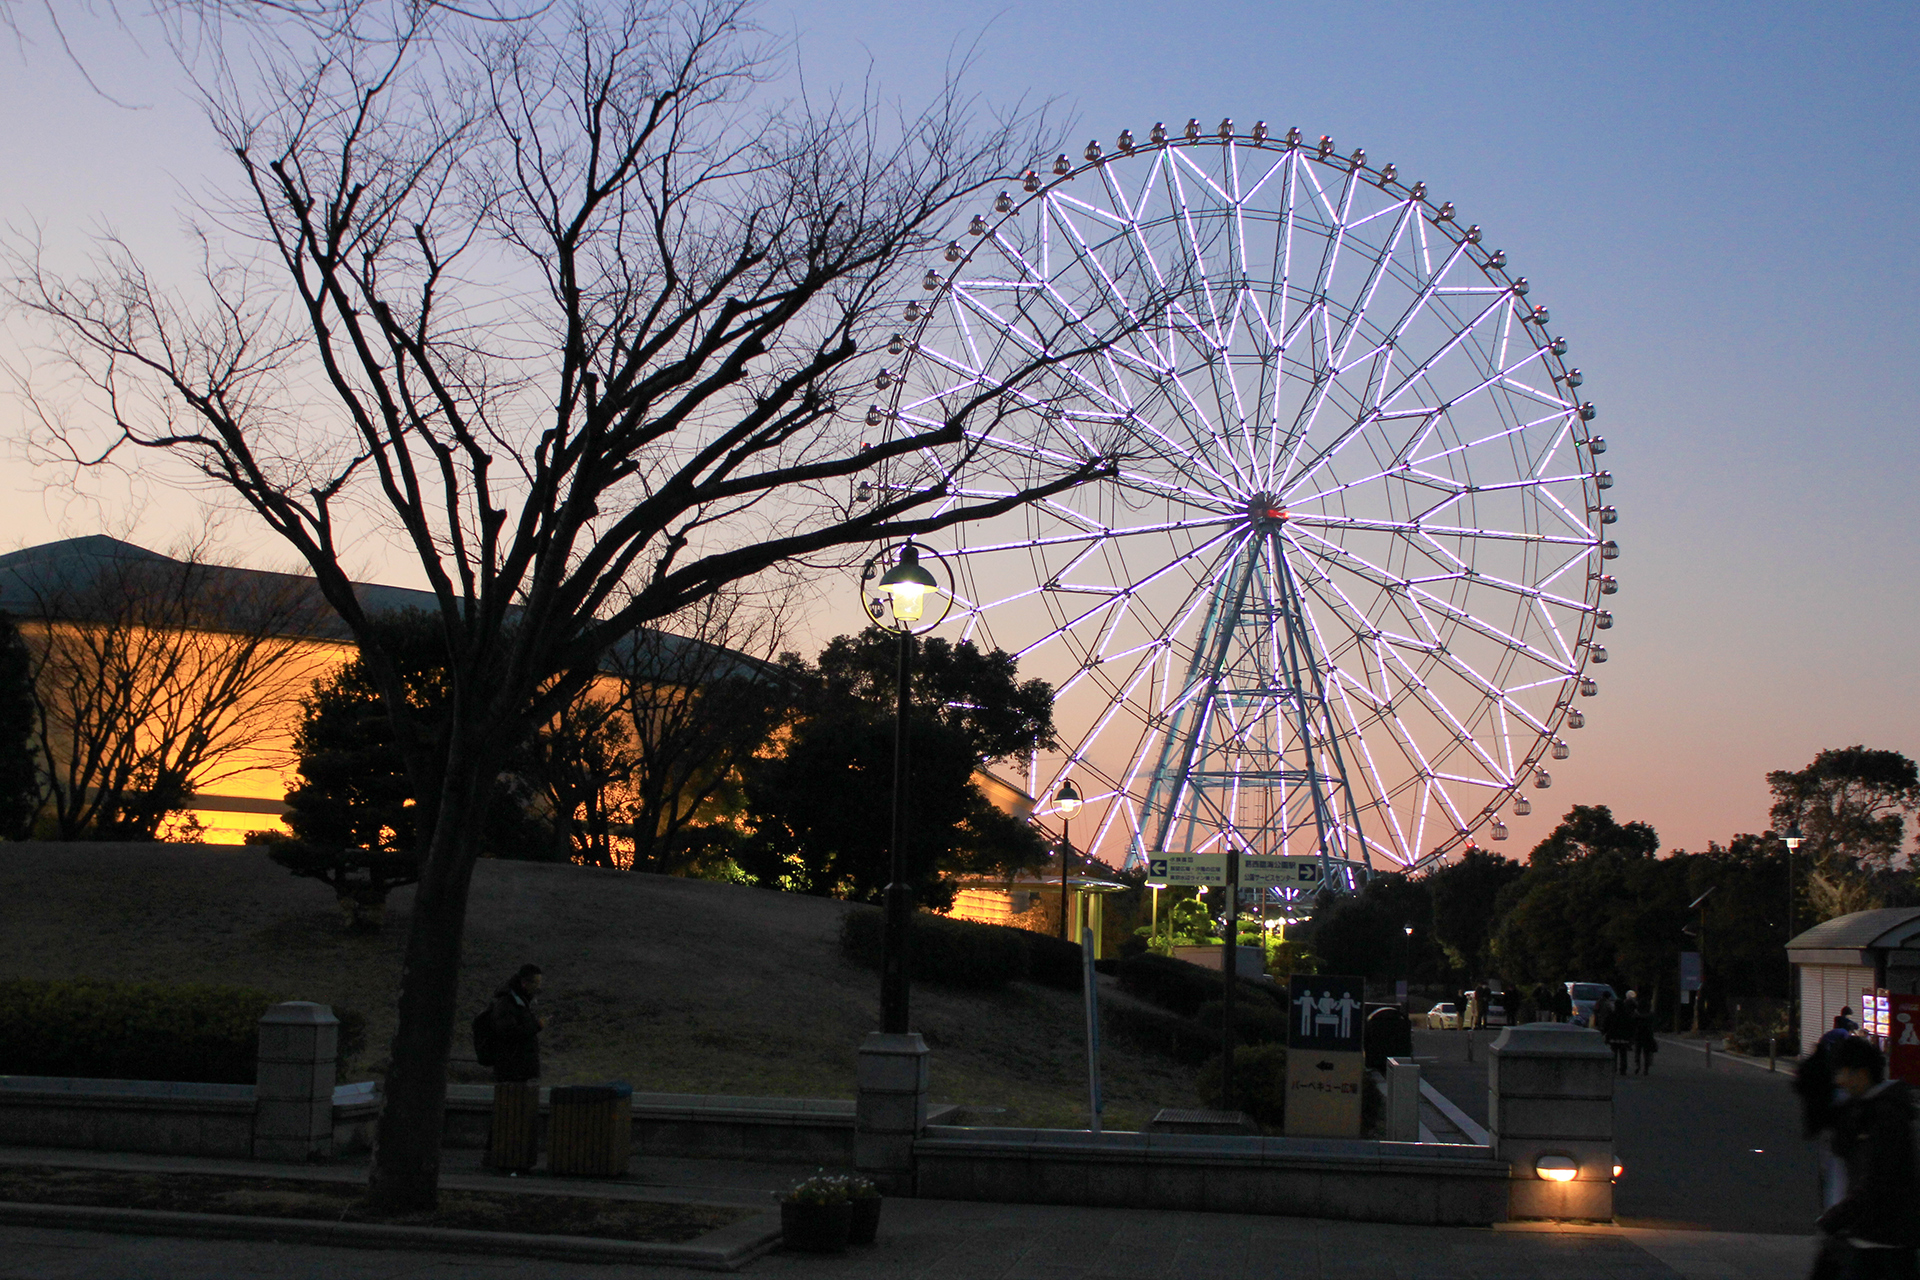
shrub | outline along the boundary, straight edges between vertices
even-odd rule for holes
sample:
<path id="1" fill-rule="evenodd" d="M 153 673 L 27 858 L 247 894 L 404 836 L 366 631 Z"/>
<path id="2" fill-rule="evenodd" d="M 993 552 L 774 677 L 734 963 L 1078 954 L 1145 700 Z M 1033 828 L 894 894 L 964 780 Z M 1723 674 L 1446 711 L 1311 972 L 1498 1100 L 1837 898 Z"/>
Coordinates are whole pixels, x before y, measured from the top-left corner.
<path id="1" fill-rule="evenodd" d="M 1244 982 L 1237 994 L 1234 1021 L 1236 1043 L 1249 1045 L 1287 1042 L 1288 1018 L 1284 1011 L 1265 999 L 1246 999 Z M 1201 1005 L 1192 1020 L 1206 1030 L 1217 1044 L 1221 1035 L 1224 1018 L 1224 1000 L 1212 999 Z"/>
<path id="2" fill-rule="evenodd" d="M 0 980 L 0 1074 L 245 1084 L 254 1082 L 258 1019 L 281 997 L 262 989 L 194 984 L 126 983 L 82 979 L 68 981 Z M 358 1011 L 334 1010 L 340 1021 L 339 1071 L 364 1044 L 366 1020 Z"/>
<path id="3" fill-rule="evenodd" d="M 950 919 L 918 911 L 911 918 L 909 933 L 910 973 L 914 980 L 975 989 L 992 988 L 1028 976 L 1029 952 L 1021 930 Z M 840 939 L 842 953 L 852 962 L 874 970 L 880 968 L 884 933 L 884 913 L 880 908 L 855 905 L 843 915 Z"/>
<path id="4" fill-rule="evenodd" d="M 1776 1051 L 1785 1054 L 1797 1053 L 1797 1042 L 1791 1038 L 1785 1015 L 1784 1011 L 1769 1021 L 1753 1019 L 1740 1021 L 1725 1036 L 1726 1047 L 1736 1052 L 1761 1057 L 1767 1053 L 1770 1039 L 1775 1042 Z"/>
<path id="5" fill-rule="evenodd" d="M 1163 1055 L 1188 1064 L 1200 1064 L 1219 1049 L 1220 1037 L 1217 1030 L 1209 1032 L 1190 1019 L 1180 1018 L 1163 1010 L 1113 1002 L 1103 1002 L 1101 1006 L 1102 1033 L 1115 1042 L 1125 1042 L 1142 1051 Z"/>
<path id="6" fill-rule="evenodd" d="M 1184 1017 L 1193 1017 L 1205 1003 L 1222 999 L 1224 992 L 1224 980 L 1218 971 L 1152 953 L 1122 959 L 1117 969 L 1121 990 Z M 1241 979 L 1236 989 L 1237 996 L 1244 997 L 1249 1007 L 1257 1007 L 1263 1002 L 1284 1008 L 1285 992 L 1265 983 L 1254 983 Z"/>
<path id="7" fill-rule="evenodd" d="M 1236 1051 L 1235 1058 L 1233 1103 L 1237 1109 L 1245 1112 L 1264 1129 L 1277 1132 L 1284 1124 L 1287 1050 L 1280 1044 L 1263 1044 Z M 1205 1063 L 1196 1075 L 1196 1090 L 1202 1106 L 1216 1109 L 1222 1107 L 1221 1078 L 1221 1059 L 1216 1056 Z"/>
<path id="8" fill-rule="evenodd" d="M 1082 991 L 1084 980 L 1083 948 L 1079 945 L 1050 935 L 1029 931 L 1013 930 L 1025 934 L 1029 953 L 1029 977 L 1034 982 L 1054 988 L 1075 992 Z"/>

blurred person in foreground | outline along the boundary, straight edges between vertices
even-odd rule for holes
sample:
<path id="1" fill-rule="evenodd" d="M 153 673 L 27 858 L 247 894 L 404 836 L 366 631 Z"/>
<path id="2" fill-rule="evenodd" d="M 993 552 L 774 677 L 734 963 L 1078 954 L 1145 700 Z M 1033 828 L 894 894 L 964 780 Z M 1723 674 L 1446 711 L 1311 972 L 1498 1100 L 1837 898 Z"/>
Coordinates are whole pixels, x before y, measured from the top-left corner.
<path id="1" fill-rule="evenodd" d="M 1916 1247 L 1920 1245 L 1920 1182 L 1917 1178 L 1912 1093 L 1902 1082 L 1886 1079 L 1885 1056 L 1868 1040 L 1851 1036 L 1829 1050 L 1833 1078 L 1840 1098 L 1833 1120 L 1833 1150 L 1845 1167 L 1844 1193 L 1817 1221 L 1828 1240 L 1813 1274 L 1838 1280 L 1916 1280 Z"/>

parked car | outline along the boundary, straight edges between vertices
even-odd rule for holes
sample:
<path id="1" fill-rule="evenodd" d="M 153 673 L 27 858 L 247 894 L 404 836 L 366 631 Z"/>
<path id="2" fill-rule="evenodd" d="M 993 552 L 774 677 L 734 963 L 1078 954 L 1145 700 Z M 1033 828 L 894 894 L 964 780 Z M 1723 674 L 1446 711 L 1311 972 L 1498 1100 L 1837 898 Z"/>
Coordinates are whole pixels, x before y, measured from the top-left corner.
<path id="1" fill-rule="evenodd" d="M 1439 1003 L 1432 1007 L 1426 1015 L 1428 1029 L 1459 1029 L 1461 1025 L 1461 1013 L 1454 1003 Z"/>
<path id="2" fill-rule="evenodd" d="M 1573 1005 L 1572 1024 L 1582 1026 L 1591 1026 L 1593 1006 L 1604 996 L 1617 1001 L 1618 997 L 1609 983 L 1567 982 L 1566 986 Z"/>

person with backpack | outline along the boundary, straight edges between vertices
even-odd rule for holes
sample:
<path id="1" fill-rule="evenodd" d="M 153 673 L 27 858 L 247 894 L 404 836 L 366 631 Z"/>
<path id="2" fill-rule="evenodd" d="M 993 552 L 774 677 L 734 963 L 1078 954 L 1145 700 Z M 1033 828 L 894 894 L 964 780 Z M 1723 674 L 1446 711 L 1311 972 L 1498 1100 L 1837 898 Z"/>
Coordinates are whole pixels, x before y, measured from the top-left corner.
<path id="1" fill-rule="evenodd" d="M 1842 1098 L 1834 1120 L 1834 1152 L 1845 1163 L 1845 1193 L 1819 1217 L 1818 1226 L 1835 1247 L 1834 1274 L 1847 1280 L 1914 1280 L 1920 1239 L 1920 1181 L 1911 1090 L 1900 1081 L 1887 1079 L 1885 1055 L 1867 1039 L 1852 1036 L 1829 1050 L 1833 1077 Z"/>
<path id="2" fill-rule="evenodd" d="M 533 1169 L 538 1157 L 537 1132 L 540 1066 L 538 1037 L 547 1021 L 533 1008 L 545 978 L 539 966 L 530 963 L 522 966 L 475 1019 L 473 1026 L 476 1057 L 482 1065 L 492 1066 L 495 1078 L 494 1103 L 487 1164 L 502 1172 L 516 1174 Z"/>
<path id="3" fill-rule="evenodd" d="M 534 1006 L 545 977 L 539 966 L 530 963 L 524 965 L 495 995 L 489 1008 L 491 1053 L 496 1082 L 520 1083 L 535 1080 L 540 1076 L 538 1037 L 547 1020 L 535 1012 Z"/>

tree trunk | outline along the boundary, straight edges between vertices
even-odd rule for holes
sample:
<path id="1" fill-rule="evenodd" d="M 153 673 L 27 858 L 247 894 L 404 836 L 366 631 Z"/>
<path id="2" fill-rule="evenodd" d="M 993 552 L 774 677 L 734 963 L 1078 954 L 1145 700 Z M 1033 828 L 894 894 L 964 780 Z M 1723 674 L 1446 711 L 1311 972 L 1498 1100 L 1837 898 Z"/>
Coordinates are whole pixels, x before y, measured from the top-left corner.
<path id="1" fill-rule="evenodd" d="M 477 843 L 473 835 L 484 762 L 459 753 L 457 746 L 447 765 L 443 795 L 415 898 L 399 994 L 397 1025 L 375 1139 L 369 1194 L 370 1206 L 380 1213 L 414 1212 L 435 1208 L 445 1111 L 448 1061 L 455 1021 L 464 923 Z"/>

